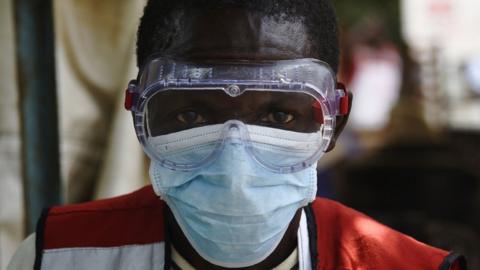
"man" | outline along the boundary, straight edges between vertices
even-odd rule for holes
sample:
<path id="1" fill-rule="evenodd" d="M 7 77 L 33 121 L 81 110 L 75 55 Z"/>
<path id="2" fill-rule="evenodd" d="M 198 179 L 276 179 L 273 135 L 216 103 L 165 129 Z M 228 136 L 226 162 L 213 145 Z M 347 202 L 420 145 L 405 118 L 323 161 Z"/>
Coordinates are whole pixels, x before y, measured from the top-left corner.
<path id="1" fill-rule="evenodd" d="M 350 106 L 347 92 L 334 82 L 338 61 L 338 46 L 334 11 L 328 1 L 234 1 L 230 0 L 204 1 L 168 1 L 150 0 L 146 6 L 139 30 L 137 55 L 140 74 L 128 87 L 125 105 L 132 113 L 137 135 L 151 161 L 150 174 L 152 186 L 121 197 L 78 205 L 51 208 L 40 220 L 36 238 L 35 269 L 226 269 L 452 269 L 459 257 L 425 245 L 385 227 L 354 211 L 331 201 L 316 198 L 316 163 L 323 153 L 333 149 L 336 139 L 346 122 Z M 20 250 L 12 264 L 33 245 L 30 239 Z"/>

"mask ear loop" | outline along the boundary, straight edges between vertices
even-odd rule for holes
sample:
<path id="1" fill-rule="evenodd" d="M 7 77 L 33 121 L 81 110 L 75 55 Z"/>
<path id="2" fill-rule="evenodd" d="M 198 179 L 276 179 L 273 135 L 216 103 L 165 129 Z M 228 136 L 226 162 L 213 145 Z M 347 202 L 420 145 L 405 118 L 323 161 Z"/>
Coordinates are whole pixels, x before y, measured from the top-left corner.
<path id="1" fill-rule="evenodd" d="M 165 239 L 164 252 L 164 270 L 170 270 L 171 268 L 172 263 L 171 258 L 171 249 L 170 232 L 168 220 L 166 212 L 167 210 L 167 206 L 165 206 L 164 209 L 163 214 L 163 218 L 165 222 L 164 227 L 164 235 Z"/>

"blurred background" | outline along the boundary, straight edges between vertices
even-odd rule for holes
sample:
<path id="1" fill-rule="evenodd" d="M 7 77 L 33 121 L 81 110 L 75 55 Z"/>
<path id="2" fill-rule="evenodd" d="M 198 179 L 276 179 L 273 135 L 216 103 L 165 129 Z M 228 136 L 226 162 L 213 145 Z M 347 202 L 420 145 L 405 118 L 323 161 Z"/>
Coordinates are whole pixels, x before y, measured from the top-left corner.
<path id="1" fill-rule="evenodd" d="M 321 161 L 318 170 L 319 187 L 318 195 L 338 200 L 420 240 L 442 248 L 461 252 L 468 257 L 470 269 L 480 269 L 480 40 L 477 28 L 480 23 L 480 0 L 332 0 L 337 9 L 341 29 L 342 63 L 338 76 L 354 94 L 353 108 L 350 121 L 335 150 Z M 58 0 L 54 1 L 0 0 L 0 202 L 0 269 L 5 269 L 10 258 L 22 239 L 32 232 L 41 209 L 54 203 L 75 203 L 127 193 L 148 183 L 147 169 L 148 165 L 136 139 L 129 113 L 123 110 L 123 94 L 128 81 L 136 76 L 134 53 L 136 30 L 145 0 Z M 37 59 L 56 59 L 36 68 L 28 62 Z M 35 86 L 42 86 L 51 96 L 41 92 L 37 100 L 33 94 Z M 40 98 L 55 102 L 35 104 Z M 32 124 L 31 114 L 39 117 Z M 40 113 L 30 113 L 36 107 Z M 36 38 L 44 43 L 35 43 Z M 35 173 L 47 169 L 46 173 Z M 54 32 L 48 31 L 49 24 Z"/>

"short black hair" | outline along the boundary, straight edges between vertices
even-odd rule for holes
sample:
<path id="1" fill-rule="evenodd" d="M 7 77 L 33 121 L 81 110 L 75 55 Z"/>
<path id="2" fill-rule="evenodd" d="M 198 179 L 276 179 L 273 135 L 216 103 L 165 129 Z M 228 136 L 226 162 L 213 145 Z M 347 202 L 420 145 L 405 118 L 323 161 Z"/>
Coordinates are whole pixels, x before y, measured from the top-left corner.
<path id="1" fill-rule="evenodd" d="M 190 8 L 212 9 L 231 8 L 242 8 L 251 11 L 258 12 L 267 16 L 289 16 L 293 18 L 300 16 L 304 18 L 304 22 L 306 26 L 308 34 L 312 40 L 312 48 L 321 56 L 323 61 L 327 62 L 335 72 L 338 70 L 339 56 L 339 50 L 336 15 L 333 7 L 329 0 L 149 0 L 144 10 L 144 14 L 141 20 L 137 35 L 137 63 L 138 67 L 142 67 L 147 57 L 151 54 L 168 47 L 174 35 L 175 27 L 175 21 L 173 18 L 178 10 L 186 10 Z"/>

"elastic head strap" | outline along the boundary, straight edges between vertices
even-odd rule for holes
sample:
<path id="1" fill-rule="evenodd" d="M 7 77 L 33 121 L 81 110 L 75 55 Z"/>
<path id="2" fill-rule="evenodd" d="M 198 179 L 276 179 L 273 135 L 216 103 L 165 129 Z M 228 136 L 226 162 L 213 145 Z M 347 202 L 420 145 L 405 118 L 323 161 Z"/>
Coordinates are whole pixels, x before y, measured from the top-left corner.
<path id="1" fill-rule="evenodd" d="M 127 89 L 125 91 L 125 95 L 124 106 L 126 110 L 131 111 L 133 107 L 136 98 L 137 92 L 136 94 L 135 89 L 137 84 L 136 80 L 131 80 L 128 85 Z"/>
<path id="2" fill-rule="evenodd" d="M 348 114 L 349 106 L 349 98 L 348 93 L 344 84 L 339 82 L 338 84 L 337 82 L 337 90 L 336 90 L 338 102 L 338 110 L 337 115 L 342 116 L 346 115 Z"/>

